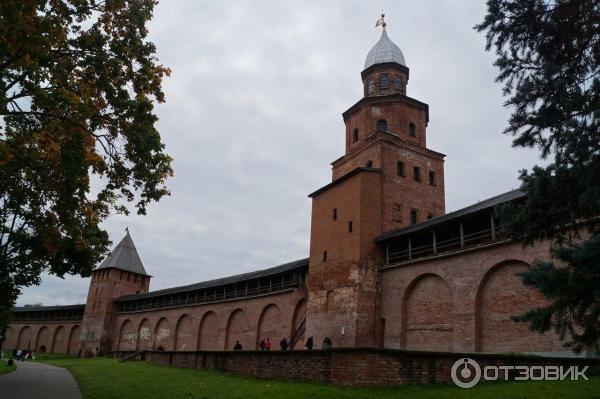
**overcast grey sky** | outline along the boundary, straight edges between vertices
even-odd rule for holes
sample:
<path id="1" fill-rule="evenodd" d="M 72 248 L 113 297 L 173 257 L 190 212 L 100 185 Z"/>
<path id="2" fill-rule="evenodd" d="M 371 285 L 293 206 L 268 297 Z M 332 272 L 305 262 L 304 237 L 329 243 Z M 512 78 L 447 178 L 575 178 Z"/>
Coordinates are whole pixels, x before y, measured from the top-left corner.
<path id="1" fill-rule="evenodd" d="M 510 112 L 502 107 L 501 86 L 494 81 L 497 71 L 493 65 L 494 55 L 484 51 L 484 37 L 471 28 L 485 16 L 484 0 L 360 1 L 238 1 L 162 0 L 150 25 L 150 38 L 157 46 L 159 60 L 174 71 L 164 85 L 167 102 L 157 108 L 160 132 L 174 163 L 175 177 L 168 183 L 173 195 L 150 207 L 147 217 L 112 215 L 105 224 L 115 245 L 122 237 L 128 225 L 147 272 L 153 275 L 151 291 L 269 267 L 308 256 L 311 204 L 307 194 L 328 183 L 331 177 L 330 162 L 342 155 L 344 148 L 344 126 L 341 114 L 362 96 L 360 73 L 368 50 L 378 41 L 381 31 L 373 26 L 384 8 L 390 38 L 402 49 L 411 74 L 406 94 L 430 105 L 428 148 L 447 154 L 445 166 L 447 212 L 517 187 L 518 169 L 531 167 L 537 160 L 535 153 L 511 148 L 511 138 L 501 134 Z M 85 303 L 89 280 L 73 277 L 62 279 L 45 277 L 41 286 L 25 289 L 17 305 L 41 302 L 46 305 Z"/>

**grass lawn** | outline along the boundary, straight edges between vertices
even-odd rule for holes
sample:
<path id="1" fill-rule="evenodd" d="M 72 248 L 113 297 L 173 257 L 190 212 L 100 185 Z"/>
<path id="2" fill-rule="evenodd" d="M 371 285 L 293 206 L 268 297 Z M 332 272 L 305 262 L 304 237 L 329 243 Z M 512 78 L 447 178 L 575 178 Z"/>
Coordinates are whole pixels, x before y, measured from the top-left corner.
<path id="1" fill-rule="evenodd" d="M 13 363 L 13 366 L 8 366 L 8 365 L 6 361 L 0 361 L 0 375 L 6 374 L 11 372 L 15 370 L 16 368 L 16 367 Z"/>
<path id="2" fill-rule="evenodd" d="M 524 398 L 528 399 L 541 398 L 579 399 L 584 398 L 600 398 L 600 377 L 593 377 L 589 381 L 523 382 L 488 383 L 469 389 L 463 389 L 448 385 L 410 385 L 388 388 L 373 388 L 365 389 L 345 388 L 313 383 L 303 383 L 281 380 L 265 380 L 241 377 L 232 374 L 213 371 L 174 368 L 138 361 L 119 362 L 113 359 L 100 358 L 92 359 L 79 359 L 53 355 L 49 355 L 45 358 L 38 357 L 39 361 L 67 368 L 71 371 L 81 388 L 86 399 L 116 398 L 122 399 L 135 398 L 316 398 L 408 398 L 412 399 L 431 398 Z"/>

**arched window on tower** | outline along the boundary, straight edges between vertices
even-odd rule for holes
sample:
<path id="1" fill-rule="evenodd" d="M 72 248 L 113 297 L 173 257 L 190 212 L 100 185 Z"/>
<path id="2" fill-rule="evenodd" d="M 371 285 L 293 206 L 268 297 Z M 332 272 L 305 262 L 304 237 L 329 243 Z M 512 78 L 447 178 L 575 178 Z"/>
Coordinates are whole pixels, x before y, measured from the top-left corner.
<path id="1" fill-rule="evenodd" d="M 395 87 L 398 92 L 402 94 L 403 92 L 403 81 L 401 77 L 400 76 L 396 76 L 395 79 Z"/>
<path id="2" fill-rule="evenodd" d="M 415 123 L 411 122 L 409 124 L 409 136 L 414 137 L 416 137 L 416 127 Z"/>
<path id="3" fill-rule="evenodd" d="M 381 75 L 380 76 L 380 89 L 388 89 L 389 87 L 389 79 L 388 74 L 383 74 Z"/>
<path id="4" fill-rule="evenodd" d="M 374 91 L 374 82 L 371 80 L 370 79 L 367 83 L 367 92 L 368 94 L 372 94 Z"/>
<path id="5" fill-rule="evenodd" d="M 382 119 L 377 121 L 377 131 L 382 131 L 387 132 L 388 130 L 388 125 L 386 120 Z"/>

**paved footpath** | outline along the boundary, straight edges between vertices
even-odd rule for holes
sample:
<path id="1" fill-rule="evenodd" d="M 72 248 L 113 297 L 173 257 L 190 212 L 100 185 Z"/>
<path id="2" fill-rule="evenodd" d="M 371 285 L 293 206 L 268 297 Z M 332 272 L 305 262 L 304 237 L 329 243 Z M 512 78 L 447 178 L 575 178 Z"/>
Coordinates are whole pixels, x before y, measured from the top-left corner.
<path id="1" fill-rule="evenodd" d="M 17 362 L 17 370 L 10 373 L 0 376 L 0 398 L 6 399 L 81 399 L 82 397 L 80 390 L 76 382 L 70 373 L 65 369 L 41 363 L 28 361 L 24 362 Z"/>

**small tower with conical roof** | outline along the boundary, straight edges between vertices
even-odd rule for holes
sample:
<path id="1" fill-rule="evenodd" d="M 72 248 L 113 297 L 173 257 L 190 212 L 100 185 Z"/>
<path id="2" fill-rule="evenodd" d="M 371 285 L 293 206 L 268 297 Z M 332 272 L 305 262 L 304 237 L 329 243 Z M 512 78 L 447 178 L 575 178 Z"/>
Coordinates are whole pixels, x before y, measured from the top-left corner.
<path id="1" fill-rule="evenodd" d="M 385 322 L 380 315 L 379 273 L 378 268 L 385 258 L 385 253 L 376 244 L 375 239 L 385 232 L 421 222 L 444 213 L 444 155 L 426 148 L 426 130 L 429 119 L 428 105 L 413 98 L 407 96 L 408 68 L 402 51 L 388 36 L 383 17 L 376 23 L 384 28 L 379 40 L 368 53 L 361 75 L 364 89 L 363 97 L 343 113 L 346 147 L 345 154 L 332 163 L 332 182 L 311 194 L 312 211 L 306 336 L 313 336 L 317 348 L 325 342 L 336 347 L 381 346 Z"/>
<path id="2" fill-rule="evenodd" d="M 81 343 L 82 355 L 88 356 L 109 351 L 112 343 L 114 318 L 117 309 L 113 299 L 127 295 L 148 292 L 151 276 L 147 274 L 128 230 L 125 236 L 101 264 L 93 271 L 87 298 L 82 327 Z"/>

